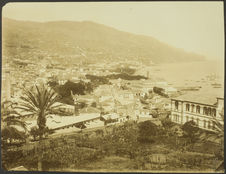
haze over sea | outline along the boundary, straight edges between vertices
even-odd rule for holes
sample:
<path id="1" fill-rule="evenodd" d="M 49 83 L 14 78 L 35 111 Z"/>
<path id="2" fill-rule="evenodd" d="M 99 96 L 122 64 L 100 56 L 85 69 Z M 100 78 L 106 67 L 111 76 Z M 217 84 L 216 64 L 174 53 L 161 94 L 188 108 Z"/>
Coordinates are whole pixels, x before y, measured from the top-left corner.
<path id="1" fill-rule="evenodd" d="M 178 63 L 173 63 L 157 65 L 150 68 L 150 71 L 153 76 L 160 78 L 162 78 L 173 86 L 176 87 L 200 86 L 203 87 L 199 90 L 202 91 L 209 92 L 213 94 L 223 94 L 224 90 L 224 62 L 222 61 L 209 60 L 205 61 L 194 62 Z M 216 81 L 209 81 L 205 78 L 209 75 L 214 75 L 212 74 L 216 74 L 217 78 Z M 214 88 L 210 85 L 214 83 L 219 83 L 223 86 L 220 88 Z"/>

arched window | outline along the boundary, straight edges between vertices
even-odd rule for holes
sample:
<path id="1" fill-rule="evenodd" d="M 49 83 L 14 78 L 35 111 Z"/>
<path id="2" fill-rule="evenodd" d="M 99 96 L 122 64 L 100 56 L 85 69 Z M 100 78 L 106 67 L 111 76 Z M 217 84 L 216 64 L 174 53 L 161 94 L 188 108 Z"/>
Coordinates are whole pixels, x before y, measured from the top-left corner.
<path id="1" fill-rule="evenodd" d="M 211 108 L 209 106 L 207 114 L 208 115 L 212 116 L 211 115 Z"/>
<path id="2" fill-rule="evenodd" d="M 191 108 L 191 112 L 194 112 L 194 109 L 195 107 L 192 103 Z"/>
<path id="3" fill-rule="evenodd" d="M 190 104 L 186 104 L 186 111 L 190 111 Z"/>
<path id="4" fill-rule="evenodd" d="M 197 126 L 199 126 L 199 118 L 197 118 Z"/>
<path id="5" fill-rule="evenodd" d="M 199 113 L 200 115 L 200 106 L 198 104 L 196 107 L 196 113 Z"/>
<path id="6" fill-rule="evenodd" d="M 175 109 L 178 110 L 178 105 L 179 105 L 177 100 L 176 102 L 175 100 Z"/>
<path id="7" fill-rule="evenodd" d="M 206 115 L 207 115 L 207 108 L 205 106 L 203 109 L 203 114 Z"/>
<path id="8" fill-rule="evenodd" d="M 212 116 L 216 117 L 216 109 L 212 109 Z"/>
<path id="9" fill-rule="evenodd" d="M 204 122 L 204 128 L 206 128 L 206 120 L 202 121 Z"/>
<path id="10" fill-rule="evenodd" d="M 208 129 L 211 129 L 211 123 L 212 122 L 208 121 Z"/>

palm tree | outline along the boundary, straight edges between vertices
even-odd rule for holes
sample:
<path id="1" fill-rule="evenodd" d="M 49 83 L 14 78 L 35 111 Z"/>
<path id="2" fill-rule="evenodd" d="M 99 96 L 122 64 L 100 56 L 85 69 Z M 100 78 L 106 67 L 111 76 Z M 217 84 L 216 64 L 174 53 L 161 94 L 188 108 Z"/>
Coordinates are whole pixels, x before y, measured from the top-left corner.
<path id="1" fill-rule="evenodd" d="M 59 105 L 55 105 L 58 100 L 59 99 L 57 94 L 50 88 L 42 84 L 38 86 L 36 85 L 29 90 L 25 89 L 24 90 L 24 96 L 21 96 L 21 100 L 20 105 L 18 108 L 26 112 L 27 114 L 23 116 L 37 116 L 37 123 L 39 130 L 39 137 L 41 140 L 46 129 L 46 116 L 50 114 L 52 110 L 53 110 L 58 107 L 59 107 Z"/>
<path id="2" fill-rule="evenodd" d="M 37 116 L 37 121 L 39 136 L 39 148 L 37 154 L 38 152 L 38 170 L 42 170 L 42 160 L 43 154 L 41 149 L 42 144 L 42 140 L 43 134 L 44 134 L 47 127 L 46 126 L 46 118 L 51 112 L 51 111 L 60 106 L 61 105 L 55 105 L 59 98 L 57 94 L 49 87 L 48 87 L 43 84 L 38 86 L 37 85 L 33 86 L 30 90 L 24 89 L 24 96 L 21 96 L 21 100 L 20 107 L 17 107 L 26 112 L 27 112 L 26 116 L 33 116 L 33 115 Z"/>
<path id="3" fill-rule="evenodd" d="M 15 110 L 13 105 L 16 104 L 10 101 L 5 101 L 1 103 L 1 125 L 2 138 L 6 140 L 10 139 L 10 144 L 14 138 L 15 139 L 24 140 L 26 137 L 27 128 L 26 127 L 26 123 L 22 120 L 21 119 L 21 115 Z M 18 130 L 18 128 L 21 128 L 25 131 L 23 132 Z"/>

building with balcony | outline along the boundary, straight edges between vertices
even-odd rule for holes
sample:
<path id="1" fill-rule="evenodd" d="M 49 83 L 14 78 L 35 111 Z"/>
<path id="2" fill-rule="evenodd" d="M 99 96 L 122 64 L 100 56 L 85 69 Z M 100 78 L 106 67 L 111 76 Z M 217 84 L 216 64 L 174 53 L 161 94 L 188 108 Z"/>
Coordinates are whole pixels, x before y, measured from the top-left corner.
<path id="1" fill-rule="evenodd" d="M 224 112 L 224 98 L 222 97 L 211 97 L 211 95 L 205 95 L 205 96 L 193 93 L 194 94 L 188 93 L 190 94 L 179 96 L 181 97 L 173 98 L 171 100 L 171 120 L 176 123 L 183 124 L 189 121 L 193 120 L 198 126 L 200 128 L 211 131 L 214 130 L 215 124 L 214 126 L 213 118 L 215 118 L 219 120 L 223 125 L 223 120 L 220 114 Z"/>

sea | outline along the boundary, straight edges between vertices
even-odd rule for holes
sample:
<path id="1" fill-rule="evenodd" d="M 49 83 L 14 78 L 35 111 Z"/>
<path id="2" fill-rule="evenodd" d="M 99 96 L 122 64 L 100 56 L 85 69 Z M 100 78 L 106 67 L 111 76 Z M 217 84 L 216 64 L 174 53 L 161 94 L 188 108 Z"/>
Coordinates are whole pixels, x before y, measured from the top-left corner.
<path id="1" fill-rule="evenodd" d="M 185 63 L 172 63 L 157 65 L 152 66 L 148 68 L 151 75 L 157 79 L 161 79 L 161 81 L 166 81 L 171 86 L 176 88 L 183 87 L 193 87 L 197 86 L 201 87 L 200 91 L 207 93 L 211 93 L 214 95 L 219 95 L 223 96 L 224 92 L 224 61 L 216 61 L 210 60 L 208 61 L 191 62 Z M 217 83 L 217 88 L 213 85 Z"/>

